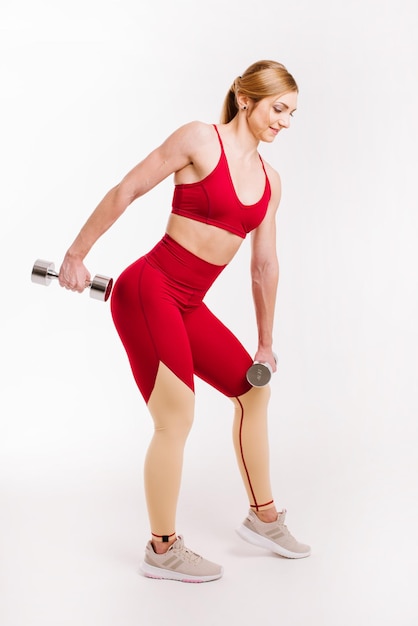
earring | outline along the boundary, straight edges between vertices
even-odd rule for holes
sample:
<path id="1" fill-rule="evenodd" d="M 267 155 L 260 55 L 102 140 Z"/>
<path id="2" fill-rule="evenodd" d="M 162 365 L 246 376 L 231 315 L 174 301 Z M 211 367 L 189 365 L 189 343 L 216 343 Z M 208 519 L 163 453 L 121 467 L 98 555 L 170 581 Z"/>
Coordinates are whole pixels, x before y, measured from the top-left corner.
<path id="1" fill-rule="evenodd" d="M 247 107 L 245 104 L 242 108 L 242 110 L 246 110 L 247 108 Z"/>

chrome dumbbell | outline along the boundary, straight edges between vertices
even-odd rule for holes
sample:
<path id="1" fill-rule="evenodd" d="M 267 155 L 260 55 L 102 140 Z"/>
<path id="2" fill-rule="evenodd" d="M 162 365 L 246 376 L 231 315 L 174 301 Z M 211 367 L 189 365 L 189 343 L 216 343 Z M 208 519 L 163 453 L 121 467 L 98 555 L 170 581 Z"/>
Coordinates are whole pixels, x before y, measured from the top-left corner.
<path id="1" fill-rule="evenodd" d="M 247 371 L 246 377 L 248 382 L 254 387 L 263 387 L 269 383 L 273 372 L 272 368 L 270 364 L 266 362 L 266 363 L 255 361 L 250 367 Z M 277 365 L 277 355 L 273 354 L 275 361 Z"/>
<path id="2" fill-rule="evenodd" d="M 39 259 L 35 261 L 32 269 L 31 278 L 32 282 L 46 286 L 50 284 L 51 280 L 58 278 L 59 274 L 55 270 L 55 263 Z M 97 274 L 86 286 L 90 288 L 90 297 L 98 300 L 105 301 L 109 298 L 113 284 L 113 279 L 108 277 Z"/>

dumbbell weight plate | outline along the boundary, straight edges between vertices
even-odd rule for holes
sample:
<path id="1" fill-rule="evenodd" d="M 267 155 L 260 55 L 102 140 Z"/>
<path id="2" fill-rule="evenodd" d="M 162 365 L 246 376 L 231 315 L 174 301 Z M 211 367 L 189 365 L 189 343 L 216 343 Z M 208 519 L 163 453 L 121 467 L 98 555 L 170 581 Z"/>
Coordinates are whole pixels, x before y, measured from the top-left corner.
<path id="1" fill-rule="evenodd" d="M 48 286 L 53 278 L 55 278 L 59 275 L 55 272 L 55 264 L 51 262 L 40 259 L 37 259 L 34 264 L 32 270 L 31 278 L 32 282 L 43 285 L 44 286 Z"/>
<path id="2" fill-rule="evenodd" d="M 109 297 L 112 290 L 113 284 L 113 279 L 98 274 L 94 276 L 94 277 L 90 284 L 90 297 L 98 300 L 107 301 Z"/>
<path id="3" fill-rule="evenodd" d="M 41 285 L 48 286 L 53 278 L 56 278 L 57 274 L 55 271 L 55 264 L 49 261 L 45 261 L 42 259 L 38 259 L 33 265 L 31 278 L 32 282 Z"/>
<path id="4" fill-rule="evenodd" d="M 264 386 L 268 384 L 271 378 L 272 374 L 272 368 L 268 363 L 264 363 L 254 362 L 250 367 L 247 372 L 246 376 L 248 381 L 252 386 L 256 387 L 260 387 Z"/>
<path id="5" fill-rule="evenodd" d="M 252 386 L 257 387 L 262 387 L 268 384 L 270 381 L 273 371 L 269 363 L 266 363 L 255 361 L 252 366 L 248 369 L 246 376 L 247 380 Z M 277 355 L 273 351 L 273 356 L 277 366 L 278 359 Z"/>

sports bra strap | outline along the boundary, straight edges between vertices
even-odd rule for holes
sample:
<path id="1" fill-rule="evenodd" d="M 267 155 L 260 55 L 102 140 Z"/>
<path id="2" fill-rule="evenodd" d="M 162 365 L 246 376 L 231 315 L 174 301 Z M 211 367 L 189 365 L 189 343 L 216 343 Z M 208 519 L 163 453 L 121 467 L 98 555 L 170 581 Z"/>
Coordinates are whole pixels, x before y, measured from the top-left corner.
<path id="1" fill-rule="evenodd" d="M 216 124 L 213 124 L 213 128 L 214 127 L 217 134 L 222 151 L 223 153 L 224 151 L 223 144 Z"/>
<path id="2" fill-rule="evenodd" d="M 222 141 L 221 137 L 216 124 L 213 124 L 213 126 L 217 134 L 221 148 L 222 152 L 226 158 Z M 265 169 L 264 162 L 260 154 L 257 152 L 258 155 L 262 165 L 263 170 L 266 176 L 267 176 L 266 170 Z"/>

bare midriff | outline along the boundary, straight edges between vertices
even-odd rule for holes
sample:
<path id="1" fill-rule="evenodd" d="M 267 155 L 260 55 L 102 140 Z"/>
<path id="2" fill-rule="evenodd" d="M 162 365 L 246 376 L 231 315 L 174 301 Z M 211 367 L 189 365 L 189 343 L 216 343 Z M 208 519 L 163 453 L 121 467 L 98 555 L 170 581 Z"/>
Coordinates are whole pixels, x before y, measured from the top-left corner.
<path id="1" fill-rule="evenodd" d="M 226 265 L 232 260 L 244 240 L 237 235 L 216 226 L 210 225 L 185 217 L 174 214 L 171 214 L 167 223 L 166 233 L 180 245 L 200 258 L 212 264 L 221 266 Z"/>

